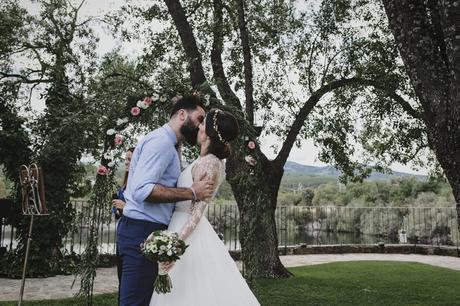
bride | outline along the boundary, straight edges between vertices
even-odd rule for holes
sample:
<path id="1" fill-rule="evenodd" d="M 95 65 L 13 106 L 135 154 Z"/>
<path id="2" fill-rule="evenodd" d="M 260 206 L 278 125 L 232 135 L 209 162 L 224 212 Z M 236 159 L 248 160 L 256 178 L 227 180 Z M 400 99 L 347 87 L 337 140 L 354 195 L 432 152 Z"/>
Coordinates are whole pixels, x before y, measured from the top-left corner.
<path id="1" fill-rule="evenodd" d="M 172 281 L 172 288 L 171 293 L 161 294 L 154 292 L 150 302 L 150 306 L 236 306 L 245 306 L 260 305 L 237 268 L 227 249 L 217 235 L 204 214 L 207 205 L 212 201 L 213 197 L 205 201 L 194 202 L 190 201 L 178 202 L 168 228 L 169 231 L 178 232 L 180 236 L 189 246 L 183 256 L 176 263 L 160 265 L 164 270 L 168 270 Z M 201 147 L 200 157 L 185 169 L 181 174 L 177 182 L 177 187 L 190 187 L 194 180 L 205 176 L 214 182 L 214 196 L 224 176 L 224 164 L 222 160 L 230 155 L 230 142 L 238 136 L 239 129 L 237 121 L 230 113 L 217 109 L 211 109 L 205 119 L 200 125 L 197 140 Z"/>

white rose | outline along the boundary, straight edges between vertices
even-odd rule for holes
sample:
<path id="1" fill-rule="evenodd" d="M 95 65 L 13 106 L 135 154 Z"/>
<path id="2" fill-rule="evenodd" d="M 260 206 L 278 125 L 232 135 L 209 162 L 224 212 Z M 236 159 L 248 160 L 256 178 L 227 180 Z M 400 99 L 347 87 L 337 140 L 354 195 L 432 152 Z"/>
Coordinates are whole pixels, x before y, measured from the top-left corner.
<path id="1" fill-rule="evenodd" d="M 249 155 L 245 157 L 245 161 L 252 166 L 255 166 L 257 164 L 257 160 L 253 157 L 250 155 Z"/>
<path id="2" fill-rule="evenodd" d="M 122 118 L 118 118 L 116 121 L 116 125 L 121 125 L 125 123 L 129 122 L 129 119 L 126 117 Z"/>
<path id="3" fill-rule="evenodd" d="M 112 160 L 112 155 L 110 151 L 109 151 L 105 153 L 104 153 L 103 157 L 108 160 Z"/>
<path id="4" fill-rule="evenodd" d="M 142 109 L 147 109 L 149 105 L 144 102 L 143 100 L 139 100 L 136 105 L 138 107 Z"/>
<path id="5" fill-rule="evenodd" d="M 106 132 L 107 135 L 114 135 L 116 132 L 116 130 L 114 129 L 108 129 Z"/>

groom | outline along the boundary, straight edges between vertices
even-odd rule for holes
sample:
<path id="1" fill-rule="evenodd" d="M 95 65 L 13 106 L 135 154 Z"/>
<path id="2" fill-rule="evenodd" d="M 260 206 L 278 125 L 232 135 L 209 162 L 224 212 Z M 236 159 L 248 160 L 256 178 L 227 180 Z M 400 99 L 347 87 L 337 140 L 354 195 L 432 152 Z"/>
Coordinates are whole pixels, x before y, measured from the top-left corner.
<path id="1" fill-rule="evenodd" d="M 167 228 L 174 210 L 175 202 L 186 200 L 201 200 L 211 196 L 213 188 L 212 183 L 208 181 L 197 181 L 189 188 L 176 188 L 177 180 L 181 172 L 180 165 L 180 158 L 176 148 L 184 140 L 192 145 L 196 144 L 198 127 L 205 117 L 205 108 L 199 98 L 195 96 L 187 96 L 177 101 L 172 110 L 170 119 L 168 123 L 145 136 L 136 146 L 131 162 L 127 187 L 124 194 L 127 201 L 118 229 L 117 240 L 118 248 L 122 261 L 122 277 L 120 287 L 120 305 L 148 305 L 153 291 L 153 285 L 158 273 L 157 263 L 148 260 L 140 254 L 140 245 L 150 233 L 156 230 L 163 230 Z"/>

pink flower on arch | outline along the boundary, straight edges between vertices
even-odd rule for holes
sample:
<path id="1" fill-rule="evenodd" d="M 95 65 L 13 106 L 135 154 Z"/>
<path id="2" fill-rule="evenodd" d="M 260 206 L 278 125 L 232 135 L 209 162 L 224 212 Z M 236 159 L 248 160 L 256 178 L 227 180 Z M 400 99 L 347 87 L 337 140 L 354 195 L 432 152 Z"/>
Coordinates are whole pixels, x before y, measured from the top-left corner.
<path id="1" fill-rule="evenodd" d="M 105 166 L 101 165 L 99 165 L 97 172 L 98 175 L 106 175 L 107 173 L 107 168 Z"/>
<path id="2" fill-rule="evenodd" d="M 254 141 L 249 141 L 247 147 L 248 145 L 248 148 L 252 150 L 256 148 L 256 145 Z"/>
<path id="3" fill-rule="evenodd" d="M 114 141 L 115 145 L 121 145 L 123 142 L 123 138 L 120 134 L 116 134 L 118 135 L 115 135 Z"/>
<path id="4" fill-rule="evenodd" d="M 132 112 L 130 113 L 134 116 L 138 116 L 140 113 L 140 108 L 136 106 L 134 107 L 132 107 L 130 112 Z"/>
<path id="5" fill-rule="evenodd" d="M 153 101 L 151 97 L 145 97 L 143 101 L 144 101 L 145 104 L 150 106 L 151 105 Z"/>

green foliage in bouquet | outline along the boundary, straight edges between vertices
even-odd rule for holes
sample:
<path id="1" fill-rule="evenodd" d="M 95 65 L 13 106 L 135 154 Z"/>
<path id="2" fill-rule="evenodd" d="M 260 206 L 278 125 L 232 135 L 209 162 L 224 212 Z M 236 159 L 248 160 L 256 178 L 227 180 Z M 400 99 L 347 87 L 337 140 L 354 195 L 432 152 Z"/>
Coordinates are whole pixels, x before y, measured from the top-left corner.
<path id="1" fill-rule="evenodd" d="M 165 262 L 172 261 L 176 261 L 183 255 L 185 251 L 188 246 L 182 239 L 179 239 L 178 233 L 157 230 L 152 233 L 145 241 L 141 246 L 141 251 L 144 256 L 148 259 L 152 261 Z"/>
<path id="2" fill-rule="evenodd" d="M 178 234 L 174 232 L 164 231 L 157 230 L 150 234 L 146 241 L 141 246 L 141 251 L 144 256 L 151 261 L 168 262 L 177 261 L 184 253 L 187 247 L 188 247 L 182 239 L 180 239 Z M 166 271 L 159 270 L 159 274 L 154 283 L 154 289 L 157 294 L 162 294 L 171 292 L 172 287 L 172 283 L 170 278 Z"/>

